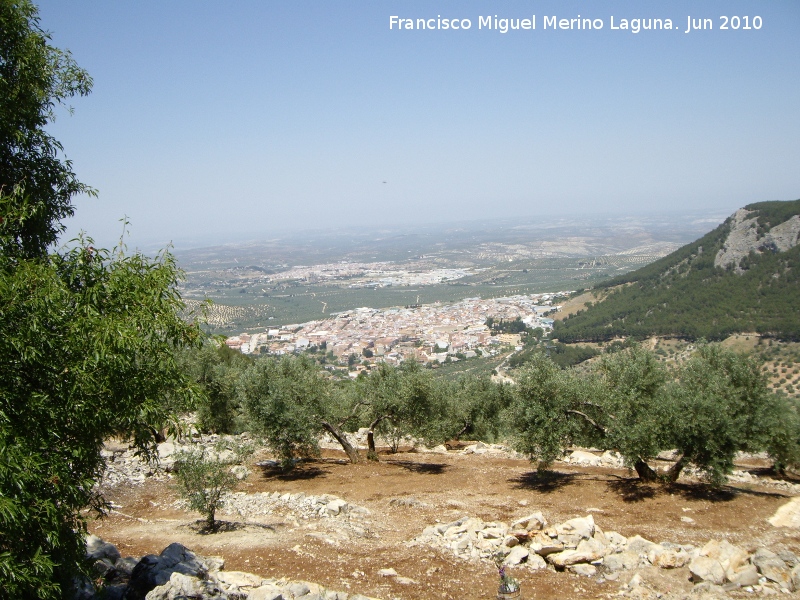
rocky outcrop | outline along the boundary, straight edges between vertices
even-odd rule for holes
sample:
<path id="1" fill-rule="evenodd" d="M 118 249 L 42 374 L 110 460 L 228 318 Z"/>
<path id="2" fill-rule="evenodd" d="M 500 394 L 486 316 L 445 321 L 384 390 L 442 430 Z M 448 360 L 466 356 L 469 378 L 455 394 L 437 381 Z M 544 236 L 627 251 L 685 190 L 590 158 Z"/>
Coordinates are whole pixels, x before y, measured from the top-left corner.
<path id="1" fill-rule="evenodd" d="M 129 570 L 108 570 L 101 574 L 107 584 L 93 596 L 89 594 L 81 597 L 108 600 L 375 600 L 362 595 L 328 590 L 312 582 L 266 579 L 254 574 L 236 571 L 224 571 L 224 560 L 218 557 L 204 557 L 196 554 L 179 543 L 173 543 L 163 550 L 160 555 L 147 555 L 139 560 L 121 558 L 117 548 L 94 535 L 87 538 L 87 557 L 104 567 L 109 560 L 116 556 L 116 562 L 125 561 L 134 562 L 135 566 Z"/>
<path id="2" fill-rule="evenodd" d="M 769 231 L 759 234 L 757 216 L 753 216 L 753 211 L 741 208 L 731 217 L 730 230 L 724 244 L 715 257 L 715 266 L 723 268 L 733 267 L 735 271 L 740 274 L 744 272 L 740 265 L 741 260 L 753 251 L 757 253 L 768 252 L 784 252 L 797 245 L 800 240 L 800 216 L 796 215 L 784 222 L 771 228 Z"/>

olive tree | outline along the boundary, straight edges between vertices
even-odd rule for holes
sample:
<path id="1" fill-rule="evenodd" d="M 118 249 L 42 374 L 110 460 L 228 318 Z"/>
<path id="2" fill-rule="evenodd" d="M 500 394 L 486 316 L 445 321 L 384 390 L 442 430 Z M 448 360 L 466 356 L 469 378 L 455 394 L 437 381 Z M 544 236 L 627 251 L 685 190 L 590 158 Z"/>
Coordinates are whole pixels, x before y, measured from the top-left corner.
<path id="1" fill-rule="evenodd" d="M 176 454 L 175 469 L 178 490 L 192 509 L 197 511 L 206 518 L 205 531 L 212 532 L 216 530 L 216 511 L 224 505 L 224 495 L 234 489 L 238 480 L 231 467 L 240 464 L 254 451 L 250 445 L 238 444 L 223 438 L 211 448 L 200 446 L 192 446 Z"/>
<path id="2" fill-rule="evenodd" d="M 318 439 L 323 432 L 328 432 L 341 444 L 351 462 L 358 462 L 360 457 L 341 430 L 348 417 L 337 423 L 332 418 L 341 413 L 336 401 L 341 398 L 321 370 L 305 356 L 286 356 L 278 359 L 269 357 L 259 359 L 243 373 L 238 386 L 240 401 L 253 432 L 263 436 L 271 450 L 279 456 L 284 469 L 292 469 L 296 457 L 315 456 L 319 454 Z"/>
<path id="3" fill-rule="evenodd" d="M 667 446 L 678 450 L 679 454 L 675 478 L 683 465 L 690 463 L 703 470 L 711 483 L 719 485 L 732 470 L 735 454 L 740 451 L 755 452 L 775 448 L 778 443 L 776 438 L 786 432 L 780 425 L 781 421 L 795 422 L 786 404 L 768 390 L 765 377 L 754 359 L 728 350 L 717 344 L 701 344 L 696 352 L 680 369 L 679 378 L 670 388 L 670 396 Z M 793 452 L 797 442 L 796 435 L 794 443 L 786 445 L 786 453 Z"/>
<path id="4" fill-rule="evenodd" d="M 398 367 L 382 364 L 366 377 L 356 380 L 353 392 L 356 398 L 353 405 L 361 408 L 361 415 L 368 428 L 368 456 L 376 459 L 375 431 L 389 431 L 394 437 L 408 435 L 422 438 L 429 443 L 442 442 L 448 435 L 448 417 L 444 383 L 434 378 L 431 373 L 423 370 L 416 362 L 406 361 Z"/>

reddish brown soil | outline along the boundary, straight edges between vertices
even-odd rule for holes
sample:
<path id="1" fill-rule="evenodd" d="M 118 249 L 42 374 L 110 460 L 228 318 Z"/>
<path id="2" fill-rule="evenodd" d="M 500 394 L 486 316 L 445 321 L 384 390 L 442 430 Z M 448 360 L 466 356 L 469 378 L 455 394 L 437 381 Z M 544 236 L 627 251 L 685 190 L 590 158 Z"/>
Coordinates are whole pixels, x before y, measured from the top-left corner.
<path id="1" fill-rule="evenodd" d="M 540 509 L 551 524 L 592 513 L 599 527 L 629 536 L 637 534 L 654 541 L 701 544 L 715 537 L 748 548 L 782 545 L 800 555 L 800 531 L 773 528 L 766 520 L 789 498 L 773 488 L 754 486 L 727 487 L 715 492 L 700 484 L 664 486 L 639 484 L 629 471 L 561 465 L 549 476 L 540 476 L 527 461 L 454 454 L 447 455 L 406 453 L 382 456 L 379 463 L 346 464 L 337 452 L 326 452 L 320 460 L 308 462 L 289 475 L 256 467 L 238 489 L 250 493 L 268 491 L 333 494 L 370 510 L 369 528 L 365 537 L 333 544 L 308 535 L 321 530 L 321 523 L 273 516 L 258 519 L 265 525 L 209 535 L 198 534 L 191 526 L 200 515 L 177 510 L 170 506 L 178 496 L 170 483 L 153 481 L 139 487 L 113 489 L 106 496 L 121 507 L 107 519 L 90 523 L 90 531 L 117 545 L 123 555 L 138 556 L 159 552 L 172 541 L 179 541 L 199 554 L 224 556 L 227 570 L 244 570 L 268 577 L 313 581 L 334 589 L 360 593 L 375 597 L 423 600 L 494 598 L 497 582 L 494 566 L 464 561 L 443 550 L 404 544 L 437 520 L 446 522 L 467 514 L 488 521 L 509 521 Z M 524 598 L 603 598 L 616 593 L 633 572 L 624 572 L 618 581 L 598 582 L 596 578 L 516 568 L 513 573 L 522 583 Z M 653 568 L 641 574 L 662 592 L 692 588 L 685 569 L 667 572 Z M 390 567 L 419 583 L 403 585 L 378 575 L 378 569 Z M 391 506 L 391 499 L 411 496 L 425 504 L 421 507 Z M 683 516 L 692 517 L 694 524 L 681 521 Z M 219 515 L 223 520 L 236 521 L 231 516 Z"/>

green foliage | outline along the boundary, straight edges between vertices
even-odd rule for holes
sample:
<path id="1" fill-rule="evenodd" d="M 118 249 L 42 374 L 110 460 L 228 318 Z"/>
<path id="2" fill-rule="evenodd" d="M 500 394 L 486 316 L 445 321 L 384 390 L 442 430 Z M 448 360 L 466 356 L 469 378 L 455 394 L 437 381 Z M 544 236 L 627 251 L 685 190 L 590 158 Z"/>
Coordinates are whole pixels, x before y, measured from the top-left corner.
<path id="1" fill-rule="evenodd" d="M 493 383 L 489 376 L 475 376 L 465 375 L 452 382 L 446 391 L 446 395 L 449 399 L 448 420 L 452 425 L 452 433 L 448 436 L 457 439 L 465 438 L 494 442 L 507 432 L 506 425 L 503 415 L 511 403 L 512 394 L 509 385 Z"/>
<path id="2" fill-rule="evenodd" d="M 28 1 L 1 0 L 0 5 L 0 191 L 0 214 L 4 215 L 0 228 L 0 251 L 3 255 L 24 258 L 42 256 L 63 229 L 60 220 L 73 214 L 72 196 L 92 190 L 77 180 L 70 163 L 58 157 L 63 147 L 46 130 L 46 126 L 54 117 L 54 108 L 75 95 L 88 95 L 92 84 L 91 77 L 74 63 L 69 53 L 49 45 L 50 35 L 41 29 L 36 7 Z"/>
<path id="3" fill-rule="evenodd" d="M 666 430 L 664 386 L 667 380 L 667 373 L 653 354 L 639 347 L 635 347 L 603 356 L 598 369 L 602 392 L 598 397 L 598 405 L 602 407 L 602 414 L 595 414 L 603 422 L 605 431 L 596 441 L 602 448 L 619 451 L 629 466 L 655 457 L 664 447 Z"/>
<path id="4" fill-rule="evenodd" d="M 161 399 L 186 397 L 192 393 L 175 360 L 175 349 L 199 339 L 199 329 L 182 321 L 178 314 L 184 307 L 176 287 L 180 274 L 170 253 L 153 258 L 94 249 L 90 239 L 79 239 L 71 251 L 47 253 L 63 228 L 60 220 L 73 213 L 72 196 L 92 191 L 77 180 L 69 162 L 60 158 L 61 145 L 45 131 L 56 105 L 73 96 L 87 94 L 92 82 L 65 52 L 49 46 L 49 37 L 39 26 L 36 9 L 29 1 L 0 0 L 0 277 L 0 589 L 4 598 L 63 598 L 83 567 L 86 506 L 101 511 L 105 504 L 94 488 L 105 466 L 100 451 L 104 439 L 114 434 L 131 439 L 145 455 L 154 448 L 152 430 L 164 425 L 169 417 Z"/>
<path id="5" fill-rule="evenodd" d="M 256 360 L 254 364 L 242 374 L 239 387 L 239 398 L 253 432 L 264 436 L 267 444 L 280 458 L 284 470 L 293 468 L 295 458 L 319 455 L 318 437 L 323 431 L 322 421 L 328 418 L 331 408 L 331 384 L 321 376 L 321 372 L 307 356 L 285 356 L 279 359 L 267 357 Z"/>
<path id="6" fill-rule="evenodd" d="M 786 431 L 774 430 L 774 426 L 786 417 L 786 404 L 767 392 L 766 383 L 758 365 L 753 359 L 734 353 L 715 344 L 701 346 L 680 371 L 679 380 L 670 390 L 670 419 L 664 423 L 670 433 L 666 444 L 678 449 L 686 461 L 704 470 L 709 481 L 718 485 L 732 469 L 734 456 L 739 451 L 757 452 L 777 447 L 778 442 L 772 438 L 777 434 L 783 435 Z"/>
<path id="7" fill-rule="evenodd" d="M 53 579 L 63 585 L 82 560 L 82 518 L 79 511 L 88 504 L 99 509 L 103 504 L 92 488 L 105 466 L 99 452 L 104 439 L 111 435 L 130 436 L 143 451 L 153 442 L 151 431 L 163 427 L 168 416 L 160 400 L 166 395 L 176 397 L 189 394 L 189 389 L 174 359 L 174 347 L 192 343 L 200 333 L 177 316 L 182 306 L 176 287 L 178 273 L 171 255 L 163 254 L 155 262 L 141 255 L 123 257 L 79 247 L 64 255 L 55 255 L 39 260 L 24 260 L 0 272 L 0 450 L 9 460 L 0 461 L 0 496 L 5 509 L 0 512 L 0 572 L 14 573 L 14 581 L 22 580 L 27 572 L 39 586 L 51 576 L 39 566 L 49 560 Z"/>
<path id="8" fill-rule="evenodd" d="M 234 489 L 238 480 L 230 468 L 234 465 L 239 464 L 252 453 L 252 447 L 239 444 L 231 444 L 229 440 L 220 440 L 211 451 L 203 447 L 193 447 L 178 454 L 175 463 L 175 469 L 179 492 L 189 503 L 191 509 L 198 511 L 206 518 L 206 531 L 215 531 L 215 512 L 222 506 L 224 494 Z"/>
<path id="9" fill-rule="evenodd" d="M 732 470 L 736 451 L 769 451 L 779 468 L 796 463 L 800 450 L 800 429 L 797 411 L 788 401 L 768 392 L 765 380 L 756 361 L 713 344 L 702 344 L 692 358 L 678 371 L 676 379 L 671 378 L 652 353 L 635 346 L 603 357 L 595 371 L 579 373 L 571 369 L 561 370 L 543 354 L 537 354 L 521 370 L 510 415 L 518 449 L 546 466 L 573 444 L 618 451 L 642 477 L 657 477 L 646 463 L 663 450 L 677 449 L 681 458 L 667 477 L 675 479 L 685 464 L 691 464 L 703 471 L 709 482 L 718 486 Z"/>
<path id="10" fill-rule="evenodd" d="M 182 351 L 180 357 L 184 370 L 199 386 L 196 403 L 197 413 L 197 424 L 201 431 L 221 434 L 238 433 L 242 426 L 240 414 L 241 410 L 236 392 L 236 385 L 241 373 L 253 362 L 249 357 L 229 348 L 219 340 L 207 340 L 205 344 L 198 348 L 189 348 Z"/>
<path id="11" fill-rule="evenodd" d="M 575 410 L 593 397 L 592 389 L 595 382 L 592 378 L 575 376 L 572 371 L 562 370 L 542 353 L 537 353 L 520 371 L 515 392 L 515 401 L 509 414 L 514 428 L 515 446 L 518 450 L 539 461 L 540 467 L 545 468 L 562 455 L 567 447 L 582 439 L 586 431 L 586 421 L 573 417 L 570 411 Z"/>
<path id="12" fill-rule="evenodd" d="M 422 438 L 429 444 L 439 443 L 447 437 L 447 412 L 444 392 L 447 384 L 412 361 L 406 361 L 396 368 L 382 363 L 366 377 L 355 382 L 354 397 L 364 405 L 363 418 L 371 428 L 376 428 L 380 431 L 395 431 L 395 435 L 410 435 Z"/>
<path id="13" fill-rule="evenodd" d="M 642 338 L 653 335 L 677 336 L 692 340 L 701 338 L 720 340 L 735 332 L 750 331 L 787 339 L 800 339 L 800 245 L 781 253 L 772 252 L 752 253 L 739 265 L 747 270 L 741 274 L 714 266 L 714 260 L 730 229 L 730 219 L 700 239 L 657 261 L 638 270 L 603 283 L 599 287 L 613 290 L 605 300 L 583 312 L 556 323 L 553 336 L 564 342 L 597 341 L 629 336 Z M 762 227 L 774 226 L 800 212 L 800 200 L 790 202 L 771 202 L 749 205 Z"/>

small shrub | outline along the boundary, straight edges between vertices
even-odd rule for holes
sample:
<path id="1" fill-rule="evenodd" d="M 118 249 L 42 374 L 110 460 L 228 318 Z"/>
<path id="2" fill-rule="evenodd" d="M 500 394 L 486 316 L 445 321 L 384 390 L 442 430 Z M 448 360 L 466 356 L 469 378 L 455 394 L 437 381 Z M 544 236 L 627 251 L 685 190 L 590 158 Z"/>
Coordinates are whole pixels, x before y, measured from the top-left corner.
<path id="1" fill-rule="evenodd" d="M 206 531 L 214 531 L 216 527 L 215 513 L 223 504 L 222 496 L 236 486 L 238 480 L 231 470 L 232 465 L 241 463 L 252 451 L 252 447 L 240 445 L 231 446 L 220 440 L 212 450 L 202 447 L 193 447 L 178 454 L 175 465 L 179 491 L 182 497 L 188 501 L 191 509 L 195 510 L 206 518 Z"/>

